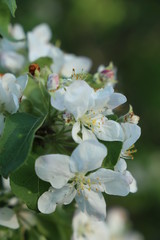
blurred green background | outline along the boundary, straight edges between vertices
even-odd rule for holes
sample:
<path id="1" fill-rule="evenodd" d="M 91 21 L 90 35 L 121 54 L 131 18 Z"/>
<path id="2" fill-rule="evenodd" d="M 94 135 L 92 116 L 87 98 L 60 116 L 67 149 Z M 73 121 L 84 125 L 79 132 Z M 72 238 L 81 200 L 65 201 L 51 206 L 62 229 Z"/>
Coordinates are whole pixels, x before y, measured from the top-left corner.
<path id="1" fill-rule="evenodd" d="M 137 144 L 138 152 L 135 157 L 134 161 L 128 161 L 128 167 L 136 178 L 138 182 L 139 190 L 136 194 L 131 194 L 127 197 L 123 198 L 107 196 L 107 203 L 109 207 L 120 205 L 126 207 L 130 213 L 134 228 L 142 233 L 147 240 L 156 240 L 160 239 L 160 163 L 160 151 L 159 147 L 160 141 L 160 129 L 159 125 L 160 121 L 160 21 L 160 1 L 128 0 L 67 0 L 17 0 L 18 9 L 16 12 L 16 18 L 11 20 L 13 23 L 17 22 L 23 25 L 25 31 L 31 30 L 36 25 L 40 23 L 45 22 L 51 26 L 53 33 L 53 42 L 60 40 L 62 49 L 67 52 L 90 57 L 93 61 L 92 72 L 95 72 L 100 64 L 107 64 L 112 60 L 117 67 L 119 84 L 116 87 L 127 96 L 128 102 L 132 104 L 136 114 L 140 116 L 140 125 L 142 129 L 142 135 Z"/>

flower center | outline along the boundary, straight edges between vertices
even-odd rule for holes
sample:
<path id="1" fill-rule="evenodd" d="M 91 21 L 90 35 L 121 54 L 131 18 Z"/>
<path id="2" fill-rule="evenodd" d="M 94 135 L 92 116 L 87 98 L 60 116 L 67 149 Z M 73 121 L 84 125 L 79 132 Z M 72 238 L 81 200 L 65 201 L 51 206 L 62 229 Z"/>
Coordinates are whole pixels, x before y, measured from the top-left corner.
<path id="1" fill-rule="evenodd" d="M 100 113 L 96 113 L 96 112 L 92 110 L 91 109 L 88 113 L 83 115 L 80 119 L 81 123 L 85 126 L 92 130 L 93 133 L 95 128 L 100 128 L 102 124 L 103 126 L 104 122 L 104 116 Z"/>
<path id="2" fill-rule="evenodd" d="M 80 193 L 83 189 L 84 191 L 84 188 L 88 189 L 90 192 L 91 188 L 91 182 L 89 178 L 85 177 L 85 174 L 79 173 L 77 173 L 73 179 L 73 186 L 74 184 L 76 188 L 79 195 L 80 195 Z"/>
<path id="3" fill-rule="evenodd" d="M 99 190 L 99 188 L 101 185 L 100 179 L 97 177 L 93 182 L 93 178 L 92 180 L 88 177 L 85 176 L 85 174 L 79 173 L 78 172 L 72 180 L 72 184 L 76 187 L 78 194 L 79 195 L 80 195 L 82 190 L 87 189 L 89 191 L 91 191 L 91 185 L 93 189 L 98 192 Z"/>
<path id="4" fill-rule="evenodd" d="M 78 231 L 79 232 L 77 232 L 79 237 L 85 237 L 86 239 L 87 235 L 88 234 L 89 234 L 93 233 L 93 229 L 92 229 L 90 224 L 89 223 L 89 222 L 84 223 L 82 222 L 79 223 Z"/>
<path id="5" fill-rule="evenodd" d="M 127 159 L 132 159 L 133 160 L 134 159 L 133 154 L 137 152 L 136 148 L 135 150 L 135 145 L 132 145 L 130 148 L 120 155 L 124 158 Z"/>

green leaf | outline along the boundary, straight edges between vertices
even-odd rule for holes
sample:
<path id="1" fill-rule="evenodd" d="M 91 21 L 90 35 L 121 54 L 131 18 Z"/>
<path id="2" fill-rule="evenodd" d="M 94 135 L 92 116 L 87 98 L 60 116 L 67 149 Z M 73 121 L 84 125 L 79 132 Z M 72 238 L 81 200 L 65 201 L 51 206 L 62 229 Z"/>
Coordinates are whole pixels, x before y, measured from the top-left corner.
<path id="1" fill-rule="evenodd" d="M 34 107 L 32 103 L 27 99 L 22 99 L 19 109 L 19 112 L 23 112 L 28 113 L 32 115 L 36 115 L 34 113 Z"/>
<path id="2" fill-rule="evenodd" d="M 42 117 L 38 118 L 28 114 L 24 113 L 17 113 L 8 117 L 6 120 L 4 132 L 1 138 L 0 139 L 0 171 L 3 176 L 6 177 L 12 172 L 22 165 L 27 158 L 31 148 L 35 132 L 36 132 L 39 127 L 43 124 L 45 117 Z"/>
<path id="3" fill-rule="evenodd" d="M 36 63 L 41 67 L 39 68 L 43 68 L 45 66 L 50 66 L 53 62 L 53 60 L 49 57 L 42 57 L 40 58 L 39 58 L 33 62 Z"/>
<path id="4" fill-rule="evenodd" d="M 19 198 L 24 201 L 29 208 L 33 210 L 38 210 L 37 207 L 37 201 L 40 195 L 45 191 L 47 191 L 50 185 L 47 183 L 39 179 L 36 174 L 35 171 L 34 167 L 36 158 L 39 157 L 36 155 L 31 155 L 33 156 L 29 156 L 26 162 L 17 170 L 13 173 L 11 174 L 10 178 L 11 188 L 13 193 Z"/>
<path id="5" fill-rule="evenodd" d="M 17 8 L 17 5 L 15 0 L 3 0 L 8 6 L 13 17 L 15 17 L 15 12 Z"/>
<path id="6" fill-rule="evenodd" d="M 26 88 L 24 92 L 24 97 L 25 95 L 30 102 L 34 108 L 34 111 L 35 115 L 42 116 L 46 116 L 44 115 L 48 114 L 50 103 L 50 96 L 46 89 L 45 88 L 42 83 L 36 81 L 35 79 L 29 78 L 29 80 Z"/>
<path id="7" fill-rule="evenodd" d="M 102 166 L 106 168 L 113 168 L 116 164 L 120 156 L 121 151 L 123 143 L 124 142 L 116 141 L 110 142 L 100 141 L 107 147 L 108 153 L 106 157 L 103 162 Z"/>

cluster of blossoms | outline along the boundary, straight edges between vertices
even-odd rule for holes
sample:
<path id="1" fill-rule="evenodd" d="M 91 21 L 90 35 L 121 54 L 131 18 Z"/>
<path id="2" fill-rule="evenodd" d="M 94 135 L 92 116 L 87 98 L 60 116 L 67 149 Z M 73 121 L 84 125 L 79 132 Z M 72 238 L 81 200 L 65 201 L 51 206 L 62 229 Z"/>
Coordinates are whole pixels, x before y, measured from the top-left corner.
<path id="1" fill-rule="evenodd" d="M 128 223 L 129 217 L 127 212 L 122 208 L 111 208 L 113 209 L 109 209 L 108 213 L 107 220 L 106 222 L 92 220 L 94 219 L 79 211 L 76 211 L 73 220 L 72 224 L 73 230 L 72 240 L 100 240 L 98 239 L 105 240 L 142 240 L 144 239 L 142 235 L 136 231 L 131 230 Z"/>
<path id="2" fill-rule="evenodd" d="M 126 97 L 119 93 L 115 93 L 113 88 L 110 84 L 96 91 L 87 84 L 85 80 L 79 79 L 78 74 L 76 79 L 73 77 L 69 79 L 67 85 L 65 80 L 65 87 L 62 82 L 57 90 L 51 91 L 51 105 L 58 110 L 63 112 L 64 121 L 73 126 L 72 129 L 72 136 L 75 142 L 79 144 L 70 156 L 55 154 L 41 156 L 36 161 L 35 169 L 38 176 L 45 181 L 48 181 L 51 185 L 48 191 L 41 196 L 38 201 L 39 210 L 44 213 L 49 213 L 54 212 L 57 204 L 69 204 L 75 198 L 80 210 L 99 219 L 105 219 L 106 215 L 106 205 L 102 193 L 124 196 L 131 192 L 136 192 L 136 181 L 127 169 L 127 165 L 124 159 L 131 157 L 132 150 L 131 149 L 140 136 L 140 128 L 135 122 L 133 112 L 123 117 L 128 120 L 120 122 L 108 119 L 110 115 L 113 114 L 113 110 L 126 101 Z M 106 142 L 118 141 L 123 143 L 119 159 L 113 170 L 104 168 L 103 161 L 107 155 L 107 148 L 100 141 Z M 51 90 L 51 85 L 55 86 L 58 77 L 53 74 L 49 76 L 49 84 Z"/>
<path id="3" fill-rule="evenodd" d="M 21 25 L 15 24 L 13 27 L 11 24 L 8 28 L 9 33 L 14 40 L 14 42 L 5 38 L 0 39 L 0 70 L 12 72 L 5 74 L 0 73 L 0 136 L 4 127 L 5 111 L 12 114 L 18 111 L 20 101 L 24 90 L 27 84 L 28 76 L 24 75 L 16 79 L 16 77 L 12 74 L 18 73 L 27 65 L 40 58 L 45 57 L 49 57 L 52 61 L 50 68 L 53 72 L 61 74 L 64 76 L 70 76 L 73 68 L 76 68 L 76 72 L 80 73 L 83 68 L 83 72 L 87 72 L 90 70 L 92 63 L 90 59 L 86 57 L 78 57 L 73 54 L 66 54 L 59 48 L 49 42 L 52 37 L 52 32 L 47 24 L 41 24 L 34 28 L 31 32 L 25 33 Z"/>
<path id="4" fill-rule="evenodd" d="M 73 54 L 69 54 L 65 53 L 58 47 L 50 42 L 51 38 L 52 38 L 52 34 L 51 30 L 47 24 L 41 24 L 34 28 L 32 31 L 25 33 L 22 26 L 18 24 L 13 25 L 15 26 L 9 25 L 9 33 L 15 42 L 9 40 L 4 38 L 0 42 L 0 66 L 4 69 L 10 71 L 14 73 L 20 72 L 21 69 L 26 65 L 33 62 L 40 58 L 44 57 L 48 57 L 51 59 L 51 63 L 50 67 L 53 72 L 61 74 L 64 76 L 70 77 L 73 68 L 76 68 L 76 73 L 80 73 L 83 68 L 83 72 L 88 72 L 91 67 L 92 63 L 90 59 L 86 57 L 78 57 Z"/>
<path id="5" fill-rule="evenodd" d="M 42 24 L 26 34 L 20 25 L 10 26 L 9 31 L 13 38 L 20 41 L 12 43 L 11 41 L 4 39 L 0 40 L 0 64 L 4 71 L 9 70 L 15 74 L 21 70 L 23 66 L 28 65 L 34 61 L 35 63 L 30 65 L 28 74 L 17 77 L 10 73 L 0 74 L 0 134 L 3 138 L 3 131 L 5 124 L 5 119 L 8 115 L 16 113 L 18 111 L 20 103 L 28 97 L 25 91 L 26 86 L 29 87 L 30 82 L 28 79 L 42 85 L 50 99 L 50 111 L 54 112 L 53 116 L 61 121 L 64 130 L 67 129 L 68 142 L 71 136 L 75 147 L 71 154 L 66 155 L 61 152 L 50 154 L 44 149 L 44 154 L 35 159 L 35 174 L 42 180 L 49 183 L 50 187 L 38 198 L 38 207 L 39 211 L 46 214 L 50 214 L 56 210 L 57 205 L 68 205 L 75 199 L 79 210 L 88 216 L 104 221 L 106 218 L 106 202 L 103 194 L 125 196 L 131 192 L 136 192 L 137 188 L 136 181 L 132 175 L 127 169 L 127 165 L 126 160 L 133 158 L 132 154 L 135 152 L 134 145 L 140 136 L 141 130 L 138 125 L 139 117 L 134 115 L 132 106 L 126 115 L 116 114 L 117 109 L 128 100 L 123 94 L 115 92 L 116 76 L 116 70 L 111 62 L 108 67 L 100 66 L 94 75 L 88 74 L 91 66 L 91 60 L 85 57 L 78 57 L 72 54 L 66 54 L 59 48 L 50 42 L 52 35 L 48 25 Z M 115 143 L 121 144 L 117 159 L 113 159 L 112 166 L 107 165 L 107 160 L 110 153 L 110 146 Z M 41 69 L 36 62 L 41 57 L 47 57 L 52 60 L 47 70 Z M 4 208 L 0 210 L 0 218 L 6 211 L 11 219 L 14 213 Z M 27 57 L 18 50 L 28 50 Z M 50 124 L 54 125 L 55 121 L 50 120 Z M 48 74 L 45 80 L 43 73 Z M 46 117 L 45 128 L 47 123 Z"/>

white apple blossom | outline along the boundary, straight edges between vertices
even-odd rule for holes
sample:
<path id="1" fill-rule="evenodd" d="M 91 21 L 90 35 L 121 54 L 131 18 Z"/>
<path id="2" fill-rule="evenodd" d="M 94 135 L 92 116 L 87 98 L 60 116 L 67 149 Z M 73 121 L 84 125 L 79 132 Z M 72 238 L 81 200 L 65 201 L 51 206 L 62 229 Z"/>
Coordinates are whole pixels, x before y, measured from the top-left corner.
<path id="1" fill-rule="evenodd" d="M 29 54 L 29 61 L 32 62 L 41 57 L 49 57 L 53 60 L 53 64 L 51 64 L 51 70 L 54 72 L 52 73 L 61 74 L 66 77 L 70 77 L 72 73 L 72 70 L 75 69 L 76 73 L 87 72 L 90 70 L 92 63 L 90 59 L 86 57 L 78 56 L 80 57 L 73 55 L 75 54 L 68 54 L 64 53 L 61 49 L 50 43 L 51 37 L 52 39 L 52 34 L 51 30 L 47 24 L 41 24 L 37 26 L 33 29 L 33 30 L 27 33 L 28 44 Z"/>
<path id="2" fill-rule="evenodd" d="M 26 46 L 26 42 L 25 40 L 26 36 L 23 28 L 20 24 L 16 24 L 12 25 L 10 23 L 9 28 L 9 32 L 12 37 L 16 40 L 19 40 L 16 42 L 10 42 L 11 45 L 12 43 L 13 48 L 17 50 L 22 49 L 24 49 Z"/>
<path id="3" fill-rule="evenodd" d="M 133 231 L 133 230 L 128 228 L 128 223 L 129 221 L 127 212 L 124 209 L 120 208 L 112 208 L 114 209 L 109 209 L 107 216 L 107 221 L 97 221 L 91 217 L 77 210 L 73 218 L 72 224 L 73 232 L 72 236 L 72 240 L 100 240 L 98 239 L 105 240 L 132 240 L 130 239 L 137 240 L 143 240 L 143 236 L 137 232 Z"/>
<path id="4" fill-rule="evenodd" d="M 126 123 L 121 123 L 122 128 L 124 132 L 124 139 L 122 149 L 120 155 L 120 157 L 114 168 L 115 171 L 120 172 L 126 176 L 128 176 L 128 179 L 130 179 L 130 192 L 135 193 L 137 190 L 137 184 L 135 179 L 132 175 L 127 169 L 127 164 L 125 160 L 123 159 L 133 159 L 133 158 L 132 154 L 137 151 L 134 148 L 134 144 L 139 138 L 141 134 L 141 129 L 138 125 L 128 122 L 124 122 Z"/>
<path id="5" fill-rule="evenodd" d="M 15 229 L 19 228 L 19 224 L 17 218 L 17 217 L 13 210 L 7 207 L 2 207 L 4 208 L 0 208 L 0 225 L 1 225 L 5 227 L 12 228 L 10 229 Z"/>
<path id="6" fill-rule="evenodd" d="M 130 185 L 130 192 L 134 193 L 137 192 L 137 183 L 135 179 L 130 172 L 130 171 L 127 170 L 127 164 L 125 160 L 121 158 L 120 158 L 114 168 L 114 170 L 121 173 L 125 176 L 128 177 Z"/>
<path id="7" fill-rule="evenodd" d="M 122 149 L 120 155 L 120 157 L 114 168 L 115 171 L 120 172 L 130 179 L 130 192 L 135 193 L 137 190 L 137 184 L 135 179 L 132 175 L 127 169 L 127 164 L 125 160 L 123 159 L 133 159 L 133 158 L 132 154 L 137 151 L 134 148 L 134 144 L 139 138 L 141 134 L 141 129 L 138 125 L 128 122 L 124 122 L 126 123 L 121 123 L 122 128 L 124 132 L 124 137 Z"/>
<path id="8" fill-rule="evenodd" d="M 28 46 L 29 54 L 29 61 L 32 62 L 41 57 L 44 57 L 49 56 L 50 48 L 51 47 L 49 41 L 51 40 L 52 34 L 50 29 L 48 25 L 46 24 L 41 24 L 37 26 L 32 30 L 33 31 L 27 33 Z"/>
<path id="9" fill-rule="evenodd" d="M 136 124 L 135 124 L 128 122 L 124 122 L 126 123 L 121 123 L 121 125 L 124 133 L 123 148 L 122 146 L 121 157 L 124 158 L 133 158 L 131 154 L 135 152 L 134 148 L 133 150 L 131 149 L 134 147 L 134 143 L 138 140 L 141 134 L 141 128 Z"/>
<path id="10" fill-rule="evenodd" d="M 7 112 L 12 114 L 16 112 L 18 112 L 17 111 L 19 107 L 19 102 L 25 88 L 28 80 L 28 76 L 27 75 L 23 75 L 17 78 L 12 74 L 8 73 L 4 74 L 5 75 L 0 76 L 0 112 L 2 113 L 6 111 Z"/>
<path id="11" fill-rule="evenodd" d="M 109 209 L 107 219 L 107 225 L 109 229 L 111 237 L 111 239 L 120 240 L 142 240 L 144 239 L 142 235 L 139 233 L 129 228 L 128 222 L 129 224 L 130 222 L 129 215 L 127 211 L 125 209 L 118 207 L 116 208 Z"/>
<path id="12" fill-rule="evenodd" d="M 76 80 L 69 85 L 69 87 L 61 88 L 56 91 L 51 98 L 51 102 L 52 106 L 60 111 L 65 111 L 72 114 L 75 119 L 75 123 L 72 129 L 72 136 L 74 140 L 78 143 L 82 142 L 83 140 L 92 139 L 96 139 L 96 137 L 101 140 L 108 141 L 124 141 L 124 134 L 122 128 L 119 123 L 112 120 L 108 120 L 106 114 L 111 114 L 113 109 L 126 102 L 126 98 L 123 94 L 115 93 L 112 87 L 108 86 L 95 92 L 94 89 L 89 86 L 85 81 L 81 80 Z M 80 131 L 82 135 L 82 139 L 78 134 Z"/>
<path id="13" fill-rule="evenodd" d="M 72 240 L 100 240 L 98 239 L 104 240 L 108 240 L 110 239 L 110 235 L 108 227 L 105 221 L 97 221 L 91 217 L 87 215 L 82 212 L 78 211 L 77 210 L 73 218 L 72 223 L 73 232 L 72 236 Z"/>
<path id="14" fill-rule="evenodd" d="M 61 74 L 66 77 L 70 77 L 72 75 L 73 69 L 75 70 L 76 74 L 89 72 L 91 68 L 92 64 L 92 62 L 89 58 L 82 56 L 77 56 L 73 54 L 64 54 L 64 61 L 63 65 L 61 69 Z"/>
<path id="15" fill-rule="evenodd" d="M 51 64 L 51 69 L 52 69 L 54 73 L 59 73 L 62 66 L 64 62 L 64 54 L 61 50 L 61 49 L 57 47 L 50 43 L 51 37 L 52 39 L 52 34 L 51 30 L 47 24 L 44 23 L 37 26 L 31 31 L 27 33 L 28 53 L 28 57 L 30 62 L 32 62 L 42 57 L 49 57 L 53 60 L 53 64 Z"/>
<path id="16" fill-rule="evenodd" d="M 11 51 L 5 51 L 5 49 L 3 53 L 2 51 L 0 54 L 0 64 L 2 67 L 3 68 L 7 70 L 8 71 L 15 73 L 21 70 L 24 65 L 25 61 L 25 60 L 23 56 L 15 52 Z"/>
<path id="17" fill-rule="evenodd" d="M 23 65 L 24 67 L 25 60 L 24 56 L 18 53 L 17 51 L 20 49 L 26 48 L 25 47 L 25 41 L 20 41 L 16 42 L 3 38 L 4 39 L 0 39 L 0 64 L 2 67 L 3 68 L 8 70 L 14 73 L 22 69 Z M 12 37 L 16 40 L 21 40 L 25 39 L 25 34 L 22 27 L 18 24 L 13 25 L 15 26 L 9 26 L 9 32 Z"/>
<path id="18" fill-rule="evenodd" d="M 102 193 L 103 192 L 113 195 L 117 195 L 124 196 L 129 193 L 129 184 L 128 179 L 122 174 L 108 169 L 100 168 L 102 164 L 103 160 L 107 154 L 107 150 L 104 145 L 94 140 L 89 140 L 81 143 L 72 153 L 71 157 L 64 155 L 57 154 L 45 155 L 40 157 L 36 160 L 35 167 L 36 173 L 41 179 L 50 183 L 52 187 L 46 192 L 41 195 L 38 201 L 38 206 L 39 210 L 43 213 L 51 213 L 55 211 L 57 204 L 68 204 L 75 198 L 78 205 L 81 210 L 89 215 L 93 216 L 100 219 L 105 219 L 106 215 L 106 205 Z M 92 170 L 93 172 L 88 175 Z"/>

